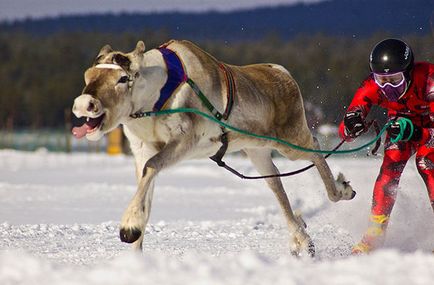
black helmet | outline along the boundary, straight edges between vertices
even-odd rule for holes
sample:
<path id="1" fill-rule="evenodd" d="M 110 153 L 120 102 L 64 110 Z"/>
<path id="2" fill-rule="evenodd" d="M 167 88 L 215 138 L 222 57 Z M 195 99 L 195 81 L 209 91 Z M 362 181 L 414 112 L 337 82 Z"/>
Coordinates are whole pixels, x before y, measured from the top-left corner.
<path id="1" fill-rule="evenodd" d="M 404 41 L 397 39 L 386 39 L 376 44 L 376 45 L 371 52 L 370 57 L 370 68 L 372 72 L 382 74 L 386 73 L 407 72 L 413 68 L 414 60 L 413 52 L 409 45 L 407 45 Z"/>

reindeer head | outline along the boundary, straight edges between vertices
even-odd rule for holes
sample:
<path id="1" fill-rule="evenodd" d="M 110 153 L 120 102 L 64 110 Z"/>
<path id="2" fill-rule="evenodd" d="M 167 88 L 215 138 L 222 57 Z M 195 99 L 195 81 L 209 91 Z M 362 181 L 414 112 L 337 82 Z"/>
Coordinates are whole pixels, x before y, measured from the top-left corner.
<path id="1" fill-rule="evenodd" d="M 90 140 L 98 140 L 106 133 L 112 130 L 129 117 L 133 110 L 132 90 L 134 87 L 134 82 L 140 75 L 139 71 L 145 48 L 144 42 L 139 41 L 134 51 L 126 54 L 113 51 L 110 46 L 106 45 L 100 51 L 95 61 L 93 66 L 86 70 L 84 77 L 86 86 L 84 88 L 81 95 L 74 100 L 72 111 L 78 118 L 85 117 L 86 121 L 82 126 L 73 128 L 73 134 L 78 138 L 85 137 Z"/>

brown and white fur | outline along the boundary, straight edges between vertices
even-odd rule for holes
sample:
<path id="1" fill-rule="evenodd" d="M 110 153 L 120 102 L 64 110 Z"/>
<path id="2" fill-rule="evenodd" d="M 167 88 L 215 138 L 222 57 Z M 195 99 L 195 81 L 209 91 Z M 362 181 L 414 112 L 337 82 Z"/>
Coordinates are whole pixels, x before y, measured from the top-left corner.
<path id="1" fill-rule="evenodd" d="M 103 116 L 102 122 L 87 132 L 86 137 L 90 140 L 98 140 L 105 134 L 122 124 L 124 132 L 129 141 L 135 160 L 138 186 L 137 191 L 123 215 L 120 226 L 120 237 L 123 242 L 132 243 L 134 248 L 141 249 L 144 230 L 150 214 L 155 177 L 162 170 L 182 160 L 194 158 L 204 158 L 214 155 L 221 146 L 220 137 L 223 131 L 219 125 L 194 114 L 182 113 L 137 119 L 132 119 L 130 115 L 139 111 L 150 111 L 158 98 L 160 89 L 166 83 L 167 71 L 161 53 L 155 49 L 145 52 L 145 44 L 139 40 L 134 51 L 127 53 L 113 51 L 108 45 L 102 48 L 94 65 L 85 72 L 85 87 L 81 95 L 74 100 L 73 113 L 78 117 L 96 118 Z M 307 125 L 302 99 L 298 85 L 285 68 L 275 64 L 254 64 L 245 66 L 227 65 L 233 73 L 236 87 L 236 93 L 232 112 L 227 123 L 241 129 L 262 135 L 277 137 L 297 145 L 308 148 L 319 148 Z M 228 152 L 244 150 L 260 174 L 277 174 L 278 170 L 272 161 L 271 153 L 273 149 L 291 160 L 302 159 L 312 161 L 317 168 L 325 185 L 330 201 L 349 200 L 356 194 L 340 175 L 336 181 L 322 155 L 298 151 L 274 142 L 249 137 L 230 131 L 228 135 Z M 167 47 L 175 51 L 184 63 L 186 73 L 199 87 L 216 108 L 223 112 L 226 105 L 226 86 L 225 77 L 216 59 L 189 41 L 170 41 Z M 268 178 L 266 182 L 277 198 L 292 236 L 291 252 L 296 255 L 303 253 L 314 254 L 314 247 L 301 218 L 293 213 L 280 178 Z M 164 108 L 177 108 L 182 107 L 195 108 L 207 112 L 188 84 L 183 84 L 172 96 Z M 131 83 L 125 82 L 125 76 L 129 76 Z"/>

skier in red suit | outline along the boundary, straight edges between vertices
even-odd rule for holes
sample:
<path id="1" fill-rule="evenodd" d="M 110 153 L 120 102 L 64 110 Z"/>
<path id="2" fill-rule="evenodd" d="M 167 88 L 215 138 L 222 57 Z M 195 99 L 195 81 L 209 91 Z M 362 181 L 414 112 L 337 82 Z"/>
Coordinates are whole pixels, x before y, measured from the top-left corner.
<path id="1" fill-rule="evenodd" d="M 426 186 L 431 204 L 434 211 L 434 65 L 426 62 L 414 62 L 413 52 L 409 45 L 399 39 L 387 39 L 378 43 L 373 49 L 370 55 L 370 65 L 371 73 L 358 89 L 349 107 L 339 128 L 340 136 L 349 142 L 366 131 L 366 124 L 365 120 L 373 104 L 387 109 L 389 120 L 395 120 L 402 117 L 410 119 L 414 126 L 412 133 L 410 124 L 403 126 L 395 122 L 388 128 L 384 148 L 384 156 L 382 165 L 373 190 L 373 199 L 369 226 L 359 243 L 353 247 L 353 254 L 366 253 L 381 246 L 384 242 L 386 229 L 395 200 L 401 174 L 407 162 L 412 155 L 416 153 L 416 163 L 417 169 Z M 395 143 L 391 141 L 400 136 L 401 128 L 405 128 L 403 132 L 403 139 Z"/>

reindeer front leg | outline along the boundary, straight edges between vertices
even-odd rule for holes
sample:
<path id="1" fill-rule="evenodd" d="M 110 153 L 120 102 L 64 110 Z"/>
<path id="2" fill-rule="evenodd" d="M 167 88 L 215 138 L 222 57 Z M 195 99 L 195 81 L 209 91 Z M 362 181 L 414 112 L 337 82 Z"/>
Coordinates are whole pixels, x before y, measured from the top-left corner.
<path id="1" fill-rule="evenodd" d="M 133 249 L 141 249 L 143 238 L 145 228 L 149 218 L 153 193 L 153 181 L 156 175 L 164 168 L 180 160 L 188 151 L 191 147 L 191 140 L 183 138 L 182 140 L 174 140 L 166 145 L 163 149 L 147 161 L 143 169 L 142 176 L 139 181 L 137 191 L 123 215 L 120 227 L 120 238 L 122 242 L 133 243 Z"/>
<path id="2" fill-rule="evenodd" d="M 120 228 L 120 238 L 122 242 L 133 243 L 133 249 L 141 249 L 142 245 L 144 231 L 149 218 L 153 191 L 153 180 L 157 173 L 156 169 L 145 167 L 144 168 L 145 175 L 140 180 L 137 191 L 123 215 L 122 218 Z"/>

